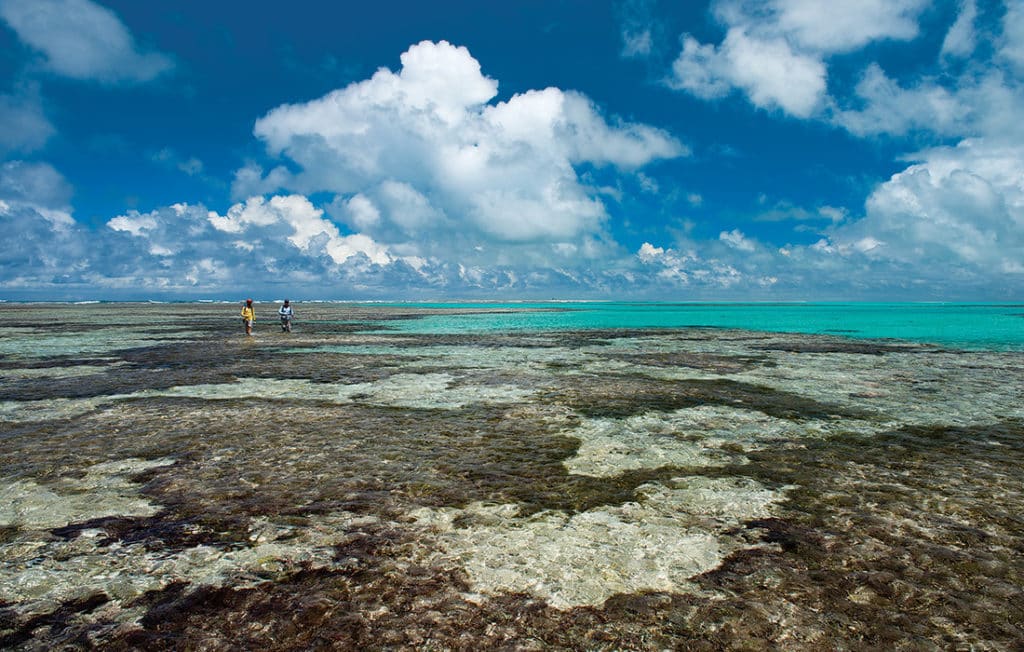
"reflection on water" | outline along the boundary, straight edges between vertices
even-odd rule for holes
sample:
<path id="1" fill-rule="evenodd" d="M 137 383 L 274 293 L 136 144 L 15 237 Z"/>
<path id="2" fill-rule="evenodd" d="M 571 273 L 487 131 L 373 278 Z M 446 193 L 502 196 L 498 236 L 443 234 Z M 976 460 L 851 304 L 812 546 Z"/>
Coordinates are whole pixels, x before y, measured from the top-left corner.
<path id="1" fill-rule="evenodd" d="M 0 647 L 291 649 L 358 646 L 435 649 L 710 649 L 1019 648 L 1024 642 L 1019 615 L 1024 612 L 1024 412 L 1019 354 L 817 336 L 700 329 L 416 333 L 415 320 L 442 308 L 307 305 L 291 335 L 258 325 L 255 338 L 242 337 L 232 306 L 204 305 L 7 306 L 10 319 L 0 329 Z"/>

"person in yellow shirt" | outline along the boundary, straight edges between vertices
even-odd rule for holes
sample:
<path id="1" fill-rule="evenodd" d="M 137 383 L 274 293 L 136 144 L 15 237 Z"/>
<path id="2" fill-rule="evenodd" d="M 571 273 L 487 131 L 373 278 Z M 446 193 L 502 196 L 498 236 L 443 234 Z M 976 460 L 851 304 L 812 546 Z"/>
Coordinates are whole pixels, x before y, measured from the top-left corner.
<path id="1" fill-rule="evenodd" d="M 247 299 L 244 307 L 242 308 L 241 313 L 245 328 L 245 332 L 247 336 L 252 336 L 252 331 L 253 323 L 255 319 L 255 313 L 252 299 Z"/>

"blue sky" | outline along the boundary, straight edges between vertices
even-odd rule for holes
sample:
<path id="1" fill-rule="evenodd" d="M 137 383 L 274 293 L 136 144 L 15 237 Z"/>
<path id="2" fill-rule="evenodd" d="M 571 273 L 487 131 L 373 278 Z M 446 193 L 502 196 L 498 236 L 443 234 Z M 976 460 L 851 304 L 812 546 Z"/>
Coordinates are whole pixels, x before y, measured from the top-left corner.
<path id="1" fill-rule="evenodd" d="M 1024 300 L 1024 4 L 1020 2 L 888 0 L 649 1 L 411 2 L 94 2 L 90 0 L 0 0 L 0 299 L 234 298 L 435 299 Z"/>

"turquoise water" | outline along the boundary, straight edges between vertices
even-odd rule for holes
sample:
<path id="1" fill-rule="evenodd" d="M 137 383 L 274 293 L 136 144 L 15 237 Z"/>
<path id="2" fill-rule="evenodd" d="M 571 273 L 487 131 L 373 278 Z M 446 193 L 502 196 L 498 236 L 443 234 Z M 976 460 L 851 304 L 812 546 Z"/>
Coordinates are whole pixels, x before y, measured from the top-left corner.
<path id="1" fill-rule="evenodd" d="M 708 304 L 699 303 L 544 302 L 540 303 L 501 303 L 415 304 L 419 307 L 462 309 L 469 308 L 506 309 L 510 312 L 475 314 L 435 315 L 416 320 L 388 324 L 389 328 L 418 333 L 445 333 L 622 328 L 720 327 L 775 332 L 829 334 L 860 338 L 889 338 L 973 349 L 1024 350 L 1024 304 L 793 303 L 777 304 L 751 303 Z"/>

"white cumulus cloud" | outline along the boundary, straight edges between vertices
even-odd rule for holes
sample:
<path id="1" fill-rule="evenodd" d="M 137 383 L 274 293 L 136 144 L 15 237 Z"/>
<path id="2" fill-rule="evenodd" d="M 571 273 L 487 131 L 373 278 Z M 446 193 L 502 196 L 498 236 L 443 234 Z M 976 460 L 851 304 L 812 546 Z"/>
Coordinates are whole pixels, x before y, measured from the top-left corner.
<path id="1" fill-rule="evenodd" d="M 960 267 L 994 278 L 1020 260 L 1024 247 L 1024 146 L 994 145 L 982 140 L 967 140 L 954 147 L 937 148 L 921 153 L 919 161 L 877 188 L 868 200 L 866 218 L 836 232 L 837 237 L 867 252 L 876 251 L 888 258 L 939 271 Z M 864 248 L 865 238 L 880 245 Z"/>
<path id="2" fill-rule="evenodd" d="M 356 254 L 363 254 L 374 264 L 387 264 L 392 260 L 385 248 L 364 235 L 342 235 L 336 225 L 324 217 L 324 211 L 313 206 L 307 197 L 297 195 L 272 197 L 268 202 L 261 196 L 251 198 L 244 203 L 234 204 L 223 217 L 215 212 L 209 212 L 208 220 L 216 230 L 231 234 L 245 234 L 254 226 L 257 233 L 260 227 L 270 227 L 276 225 L 286 225 L 290 228 L 286 236 L 287 240 L 299 250 L 307 254 L 322 250 L 336 263 L 342 263 Z"/>
<path id="3" fill-rule="evenodd" d="M 748 239 L 738 228 L 731 231 L 724 231 L 719 234 L 719 240 L 725 243 L 729 246 L 737 250 L 747 252 L 751 252 L 755 250 L 756 246 L 752 240 Z"/>
<path id="4" fill-rule="evenodd" d="M 856 94 L 865 107 L 858 110 L 837 110 L 834 121 L 856 135 L 899 134 L 914 130 L 927 130 L 940 134 L 957 134 L 963 132 L 974 108 L 973 102 L 962 93 L 953 92 L 929 80 L 923 80 L 913 87 L 904 88 L 888 77 L 879 66 L 872 64 L 866 70 L 856 89 Z"/>
<path id="5" fill-rule="evenodd" d="M 65 270 L 65 287 L 90 285 L 120 292 L 223 292 L 246 282 L 266 286 L 300 284 L 331 296 L 332 284 L 343 289 L 343 296 L 371 296 L 428 288 L 450 292 L 548 292 L 560 286 L 587 293 L 622 283 L 633 264 L 606 231 L 608 213 L 603 201 L 616 200 L 614 184 L 593 182 L 595 172 L 633 182 L 650 161 L 688 155 L 687 148 L 664 130 L 608 116 L 584 94 L 554 88 L 526 91 L 496 102 L 498 82 L 486 76 L 468 50 L 443 42 L 422 42 L 402 53 L 400 70 L 379 69 L 373 76 L 306 103 L 278 106 L 257 121 L 253 132 L 266 146 L 271 163 L 248 162 L 236 172 L 231 192 L 237 201 L 223 212 L 184 202 L 146 212 L 132 211 L 110 218 L 98 233 L 79 227 L 68 209 L 70 191 L 49 166 L 9 165 L 1 199 L 6 220 L 30 221 L 40 243 L 50 236 L 52 259 L 83 257 Z M 4 5 L 21 38 L 49 56 L 49 65 L 63 74 L 126 81 L 98 65 L 77 72 L 64 66 L 60 49 L 36 38 L 30 8 L 11 0 Z M 150 156 L 186 172 L 202 173 L 202 165 L 168 148 Z M 117 34 L 116 15 L 101 9 L 93 17 Z M 45 215 L 61 217 L 71 238 L 57 238 L 58 223 Z M 24 197 L 50 197 L 49 201 L 27 206 Z M 35 279 L 42 288 L 54 283 L 52 275 Z M 70 10 L 96 8 L 82 1 L 70 4 Z M 44 9 L 52 10 L 56 0 L 43 0 Z"/>
<path id="6" fill-rule="evenodd" d="M 301 170 L 278 184 L 306 193 L 329 191 L 344 197 L 336 212 L 376 237 L 395 238 L 415 232 L 437 242 L 463 238 L 508 242 L 538 242 L 586 236 L 600 231 L 608 213 L 594 190 L 580 181 L 574 166 L 585 164 L 634 170 L 656 159 L 683 156 L 688 150 L 671 135 L 650 126 L 606 119 L 587 97 L 555 88 L 518 93 L 505 102 L 491 103 L 497 93 L 497 81 L 486 76 L 467 49 L 444 42 L 423 41 L 403 53 L 399 72 L 381 68 L 369 79 L 342 88 L 312 102 L 278 107 L 256 122 L 255 131 L 272 155 L 287 157 Z M 246 183 L 254 185 L 249 171 Z"/>
<path id="7" fill-rule="evenodd" d="M 70 213 L 70 200 L 72 193 L 72 188 L 58 171 L 47 163 L 32 163 L 15 160 L 3 163 L 0 167 L 0 198 L 9 206 L 25 207 L 55 224 L 67 225 L 73 222 Z"/>
<path id="8" fill-rule="evenodd" d="M 919 32 L 918 17 L 929 4 L 926 0 L 833 0 L 829 2 L 814 0 L 773 0 L 766 2 L 755 0 L 723 3 L 717 11 L 727 20 L 739 23 L 754 23 L 757 31 L 769 36 L 784 36 L 802 49 L 830 54 L 852 51 L 874 41 L 886 39 L 905 41 L 916 37 Z"/>
<path id="9" fill-rule="evenodd" d="M 671 87 L 688 91 L 707 100 L 723 97 L 735 88 L 741 89 L 756 107 L 768 109 L 778 108 L 796 117 L 808 117 L 815 112 L 823 100 L 826 89 L 826 66 L 816 57 L 794 51 L 785 39 L 753 37 L 741 28 L 732 28 L 720 46 L 699 44 L 692 36 L 684 35 L 682 52 L 673 65 L 673 76 L 668 80 Z"/>
<path id="10" fill-rule="evenodd" d="M 667 80 L 668 85 L 706 99 L 722 98 L 735 89 L 741 90 L 755 106 L 765 109 L 779 109 L 792 116 L 806 118 L 820 115 L 827 106 L 827 60 L 830 56 L 855 50 L 877 40 L 889 39 L 908 40 L 918 35 L 917 17 L 927 4 L 924 0 L 838 0 L 832 3 L 813 0 L 722 0 L 715 5 L 714 12 L 720 22 L 728 28 L 721 44 L 702 44 L 689 34 L 682 36 L 682 49 Z"/>
<path id="11" fill-rule="evenodd" d="M 92 270 L 107 277 L 96 285 L 111 288 L 136 286 L 138 290 L 197 291 L 225 291 L 244 283 L 263 286 L 316 284 L 324 291 L 333 280 L 356 277 L 373 278 L 373 270 L 398 262 L 385 248 L 365 235 L 345 234 L 303 195 L 278 195 L 267 199 L 260 196 L 232 205 L 223 215 L 199 205 L 178 204 L 145 213 L 133 211 L 108 220 L 107 229 L 90 239 Z"/>
<path id="12" fill-rule="evenodd" d="M 174 62 L 165 54 L 140 49 L 130 32 L 113 11 L 88 0 L 0 0 L 0 16 L 16 33 L 21 40 L 44 55 L 46 68 L 57 74 L 76 79 L 101 81 L 111 83 L 148 81 L 171 69 Z"/>
<path id="13" fill-rule="evenodd" d="M 740 30 L 731 30 L 722 46 L 729 61 L 730 77 L 734 84 L 745 90 L 751 100 L 756 106 L 764 108 L 780 107 L 789 114 L 801 117 L 809 116 L 816 110 L 825 93 L 826 68 L 822 62 L 813 57 L 794 51 L 785 40 L 752 38 Z"/>

